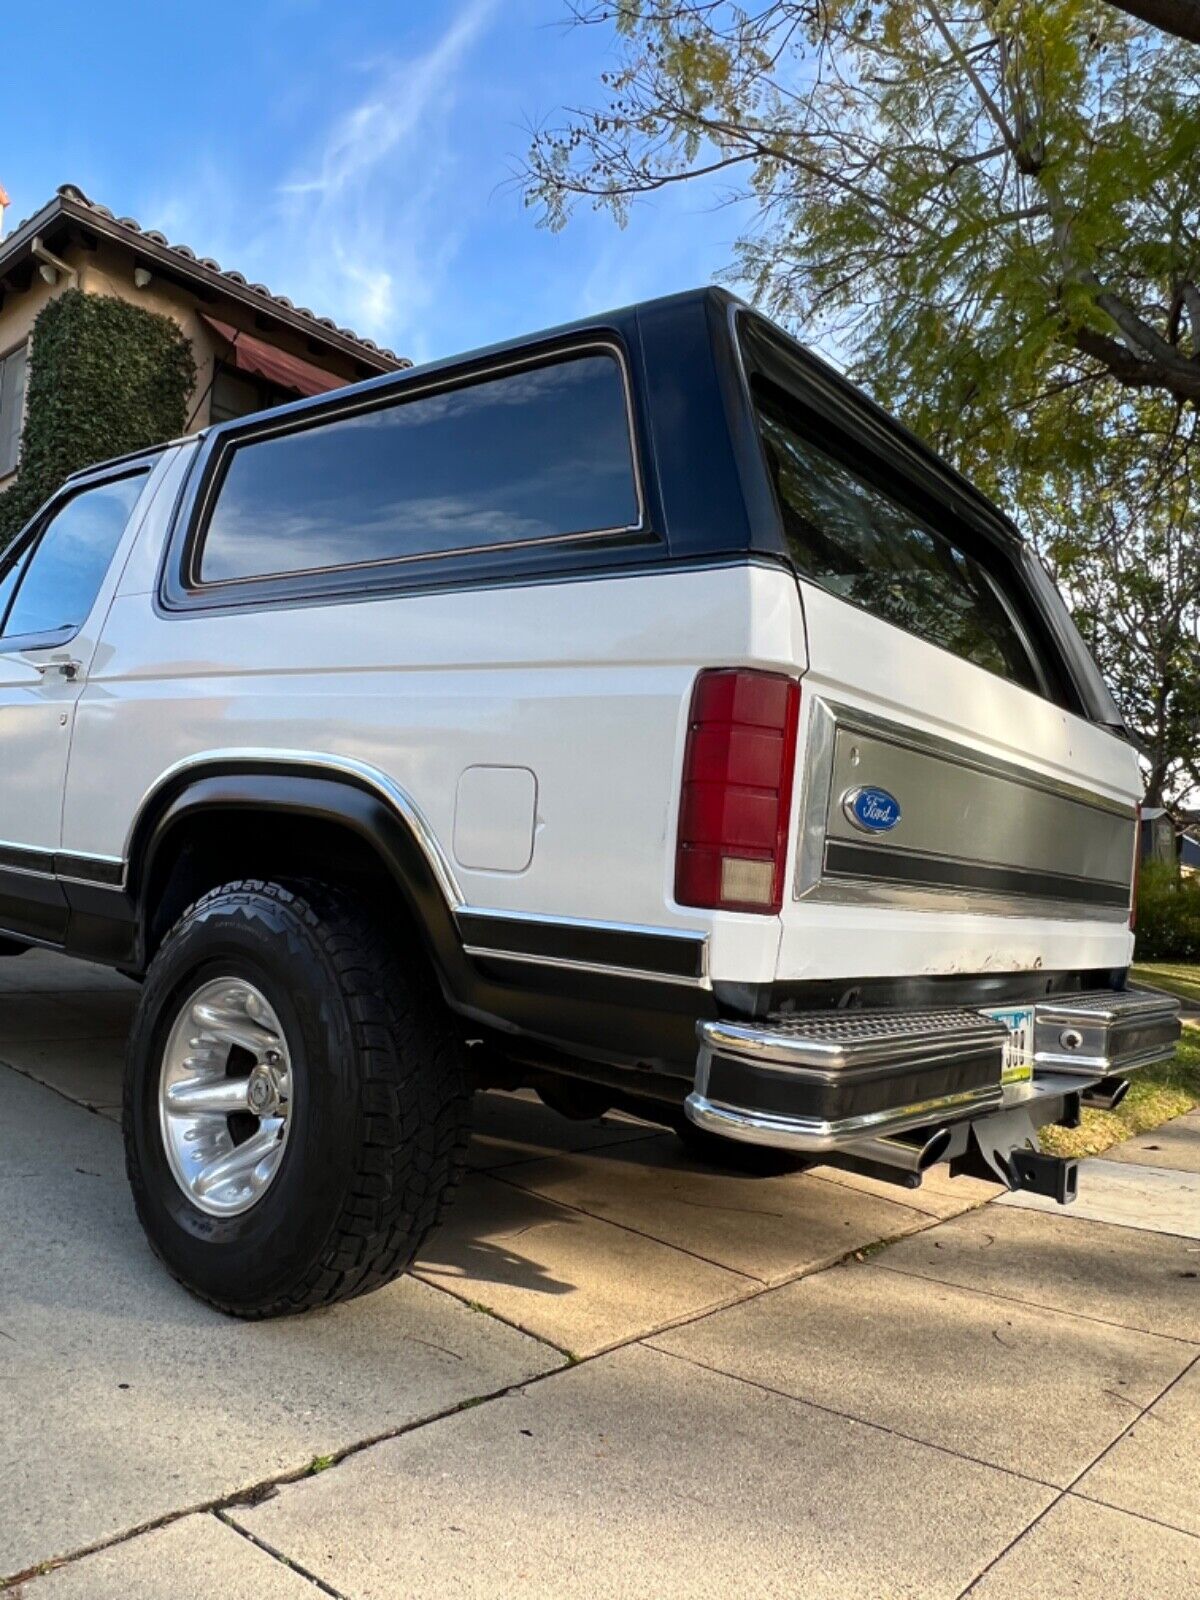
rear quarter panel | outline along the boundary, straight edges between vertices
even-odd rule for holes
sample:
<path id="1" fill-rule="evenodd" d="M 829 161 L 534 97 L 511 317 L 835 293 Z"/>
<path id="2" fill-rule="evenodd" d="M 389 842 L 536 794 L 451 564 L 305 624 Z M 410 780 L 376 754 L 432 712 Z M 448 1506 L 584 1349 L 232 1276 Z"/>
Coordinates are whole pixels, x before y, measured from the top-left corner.
<path id="1" fill-rule="evenodd" d="M 672 898 L 675 819 L 687 709 L 695 673 L 702 665 L 745 662 L 793 670 L 803 661 L 803 637 L 794 584 L 778 571 L 746 564 L 538 585 L 448 590 L 220 613 L 165 614 L 154 606 L 155 542 L 166 532 L 159 526 L 129 566 L 77 713 L 64 827 L 67 849 L 122 856 L 138 810 L 169 773 L 216 756 L 318 752 L 363 763 L 405 793 L 441 846 L 463 907 L 652 927 L 702 929 L 713 935 L 711 956 L 731 978 L 760 979 L 773 972 L 780 932 L 776 918 L 724 917 L 676 906 Z M 532 858 L 520 871 L 486 871 L 455 858 L 455 808 L 463 771 L 482 766 L 525 768 L 535 776 L 536 804 Z"/>

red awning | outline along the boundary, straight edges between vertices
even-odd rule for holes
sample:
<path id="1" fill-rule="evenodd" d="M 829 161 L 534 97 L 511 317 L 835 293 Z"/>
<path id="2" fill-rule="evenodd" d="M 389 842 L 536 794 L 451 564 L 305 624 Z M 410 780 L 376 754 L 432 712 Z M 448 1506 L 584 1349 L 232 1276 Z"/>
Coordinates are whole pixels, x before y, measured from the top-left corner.
<path id="1" fill-rule="evenodd" d="M 258 376 L 278 386 L 305 396 L 316 395 L 341 386 L 353 380 L 335 375 L 278 348 L 225 322 L 201 313 L 201 319 L 221 338 L 232 347 L 226 357 L 238 370 Z"/>

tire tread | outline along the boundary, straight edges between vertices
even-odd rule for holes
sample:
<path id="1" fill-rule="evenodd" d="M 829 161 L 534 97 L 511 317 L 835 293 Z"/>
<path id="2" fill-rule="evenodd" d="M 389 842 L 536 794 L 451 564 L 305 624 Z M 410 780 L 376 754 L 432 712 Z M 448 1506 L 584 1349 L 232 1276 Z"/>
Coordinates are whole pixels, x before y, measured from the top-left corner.
<path id="1" fill-rule="evenodd" d="M 366 1294 L 403 1274 L 444 1213 L 462 1178 L 470 1126 L 470 1091 L 460 1040 L 422 951 L 395 938 L 345 892 L 316 880 L 269 881 L 243 878 L 214 888 L 188 907 L 165 938 L 146 982 L 142 1004 L 151 1009 L 155 1002 L 154 968 L 190 919 L 217 901 L 251 912 L 269 901 L 294 940 L 302 924 L 305 937 L 316 945 L 344 1002 L 358 1063 L 358 1130 L 355 1165 L 325 1242 L 306 1273 L 285 1294 L 258 1306 L 226 1303 L 179 1281 L 222 1311 L 255 1320 L 296 1313 Z M 132 1073 L 125 1074 L 125 1118 L 128 1172 L 139 1216 L 146 1225 L 145 1180 L 132 1149 Z M 155 1247 L 169 1270 L 181 1277 Z"/>

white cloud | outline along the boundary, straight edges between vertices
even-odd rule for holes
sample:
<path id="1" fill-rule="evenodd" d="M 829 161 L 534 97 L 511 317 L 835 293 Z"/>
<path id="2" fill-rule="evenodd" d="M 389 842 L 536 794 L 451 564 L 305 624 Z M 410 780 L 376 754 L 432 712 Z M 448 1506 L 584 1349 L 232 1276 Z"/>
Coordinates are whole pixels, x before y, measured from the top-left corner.
<path id="1" fill-rule="evenodd" d="M 276 83 L 275 98 L 244 126 L 232 124 L 194 155 L 190 182 L 173 173 L 170 188 L 130 198 L 140 219 L 294 301 L 420 361 L 703 282 L 728 261 L 742 218 L 739 208 L 724 209 L 716 183 L 667 191 L 633 211 L 627 231 L 584 208 L 560 235 L 538 230 L 509 177 L 525 143 L 527 124 L 560 102 L 587 103 L 604 56 L 596 29 L 563 30 L 561 0 L 450 0 L 439 6 L 394 8 L 403 15 L 386 43 L 364 60 L 324 59 L 316 37 L 302 71 Z M 289 5 L 320 10 L 315 0 L 285 0 Z"/>
<path id="2" fill-rule="evenodd" d="M 415 58 L 374 65 L 368 93 L 340 114 L 278 190 L 279 247 L 289 262 L 292 281 L 315 309 L 348 318 L 359 333 L 397 341 L 406 354 L 425 357 L 420 323 L 457 248 L 459 232 L 453 224 L 452 141 L 453 113 L 467 58 L 496 12 L 498 0 L 469 0 L 425 52 Z"/>
<path id="3" fill-rule="evenodd" d="M 433 46 L 419 59 L 392 65 L 372 88 L 371 96 L 342 115 L 322 142 L 317 176 L 299 176 L 281 187 L 284 193 L 320 195 L 327 200 L 338 196 L 374 171 L 425 126 L 426 119 L 445 111 L 452 79 L 460 68 L 465 55 L 479 37 L 496 8 L 497 0 L 470 0 Z"/>
<path id="4" fill-rule="evenodd" d="M 318 128 L 310 147 L 281 174 L 264 206 L 261 189 L 240 193 L 227 168 L 201 155 L 191 181 L 143 207 L 147 225 L 160 227 L 175 242 L 182 242 L 313 310 L 420 361 L 431 355 L 425 332 L 430 309 L 460 245 L 464 229 L 455 182 L 454 116 L 461 94 L 470 88 L 467 59 L 497 12 L 500 0 L 467 0 L 423 52 L 401 59 L 380 56 L 362 68 L 367 88 Z"/>

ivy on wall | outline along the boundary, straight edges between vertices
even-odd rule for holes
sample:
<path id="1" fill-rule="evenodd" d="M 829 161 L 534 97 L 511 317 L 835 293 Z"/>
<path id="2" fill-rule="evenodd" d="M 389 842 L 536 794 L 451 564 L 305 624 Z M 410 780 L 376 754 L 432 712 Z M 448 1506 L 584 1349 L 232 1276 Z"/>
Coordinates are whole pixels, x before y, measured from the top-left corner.
<path id="1" fill-rule="evenodd" d="M 0 497 L 0 549 L 6 544 L 69 474 L 103 460 L 163 442 L 185 431 L 187 402 L 197 374 L 190 344 L 174 321 L 115 297 L 92 295 L 71 288 L 49 303 L 38 316 L 31 333 L 26 415 L 18 474 L 13 484 Z"/>

